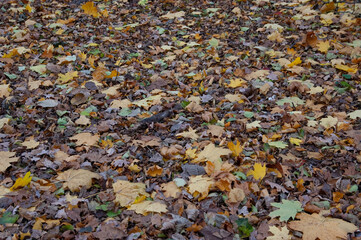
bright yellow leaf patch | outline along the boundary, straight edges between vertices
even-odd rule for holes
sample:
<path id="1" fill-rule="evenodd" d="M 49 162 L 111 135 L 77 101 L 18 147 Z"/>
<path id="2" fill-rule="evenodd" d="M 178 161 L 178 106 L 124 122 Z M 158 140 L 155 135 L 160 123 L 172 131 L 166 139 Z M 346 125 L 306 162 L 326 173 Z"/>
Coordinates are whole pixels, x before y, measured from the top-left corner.
<path id="1" fill-rule="evenodd" d="M 248 176 L 252 175 L 254 178 L 254 179 L 259 180 L 263 179 L 266 174 L 266 166 L 265 164 L 263 165 L 259 163 L 255 163 L 253 167 L 254 169 L 255 170 L 251 170 L 247 173 L 247 177 Z"/>
<path id="2" fill-rule="evenodd" d="M 18 178 L 15 183 L 10 189 L 12 191 L 13 191 L 26 186 L 31 182 L 32 177 L 30 176 L 31 174 L 30 170 L 29 172 L 27 172 L 25 176 L 22 178 Z"/>

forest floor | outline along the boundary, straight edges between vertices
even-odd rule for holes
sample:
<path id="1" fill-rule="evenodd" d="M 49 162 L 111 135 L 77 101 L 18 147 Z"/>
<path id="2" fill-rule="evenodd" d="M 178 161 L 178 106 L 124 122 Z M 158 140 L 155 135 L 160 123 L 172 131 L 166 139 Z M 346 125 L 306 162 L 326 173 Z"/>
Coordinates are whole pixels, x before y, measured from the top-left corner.
<path id="1" fill-rule="evenodd" d="M 221 240 L 242 239 L 306 239 L 361 239 L 360 225 L 361 213 L 361 5 L 352 1 L 340 4 L 303 0 L 276 1 L 268 0 L 250 0 L 192 1 L 188 0 L 136 1 L 118 0 L 100 1 L 2 0 L 0 6 L 0 239 L 190 239 Z"/>

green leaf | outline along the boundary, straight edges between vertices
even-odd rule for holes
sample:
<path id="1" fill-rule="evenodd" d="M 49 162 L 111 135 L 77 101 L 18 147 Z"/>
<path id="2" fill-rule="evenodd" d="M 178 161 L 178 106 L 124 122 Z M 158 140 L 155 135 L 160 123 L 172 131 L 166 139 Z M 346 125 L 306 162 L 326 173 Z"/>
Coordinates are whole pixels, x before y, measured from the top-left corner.
<path id="1" fill-rule="evenodd" d="M 354 185 L 353 185 L 349 188 L 348 192 L 352 193 L 353 192 L 357 192 L 358 188 L 358 185 L 356 184 Z"/>
<path id="2" fill-rule="evenodd" d="M 287 221 L 291 218 L 294 219 L 295 215 L 303 210 L 302 205 L 299 201 L 286 200 L 284 199 L 283 198 L 282 203 L 271 203 L 272 206 L 279 208 L 279 209 L 274 211 L 269 214 L 269 216 L 273 218 L 278 216 L 280 217 L 280 221 Z"/>
<path id="3" fill-rule="evenodd" d="M 247 176 L 242 172 L 234 172 L 233 174 L 240 179 L 245 180 L 247 179 Z"/>
<path id="4" fill-rule="evenodd" d="M 301 99 L 297 97 L 286 97 L 286 98 L 279 100 L 275 103 L 277 103 L 277 105 L 282 106 L 286 103 L 288 103 L 292 106 L 304 105 L 303 104 L 305 103 L 304 100 Z"/>
<path id="5" fill-rule="evenodd" d="M 217 39 L 213 38 L 209 40 L 209 44 L 213 47 L 215 48 L 219 45 L 219 41 Z"/>
<path id="6" fill-rule="evenodd" d="M 42 74 L 46 72 L 47 70 L 46 65 L 36 65 L 38 66 L 34 66 L 30 67 L 30 70 L 37 72 L 38 74 Z"/>
<path id="7" fill-rule="evenodd" d="M 252 112 L 245 111 L 244 114 L 245 117 L 248 118 L 252 118 L 254 115 L 254 113 Z"/>
<path id="8" fill-rule="evenodd" d="M 108 211 L 107 214 L 108 217 L 115 217 L 121 214 L 122 212 L 119 208 L 118 211 L 114 212 L 115 211 Z"/>
<path id="9" fill-rule="evenodd" d="M 129 115 L 130 113 L 131 115 L 132 110 L 129 108 L 124 108 L 117 114 L 123 117 L 125 117 Z"/>
<path id="10" fill-rule="evenodd" d="M 272 142 L 269 142 L 268 144 L 270 145 L 268 146 L 275 147 L 283 149 L 287 147 L 288 145 L 288 144 L 282 141 L 276 141 Z"/>
<path id="11" fill-rule="evenodd" d="M 91 112 L 96 112 L 98 111 L 96 107 L 94 106 L 89 106 L 89 107 L 82 111 L 80 114 L 81 115 L 89 116 Z"/>
<path id="12" fill-rule="evenodd" d="M 13 224 L 18 220 L 19 216 L 20 215 L 12 215 L 11 212 L 5 212 L 1 218 L 0 216 L 0 224 L 4 225 L 8 223 Z"/>
<path id="13" fill-rule="evenodd" d="M 16 74 L 12 74 L 5 72 L 4 73 L 8 78 L 12 80 L 17 78 L 18 76 Z"/>
<path id="14" fill-rule="evenodd" d="M 249 237 L 254 230 L 254 229 L 250 223 L 249 223 L 247 218 L 240 218 L 236 220 L 236 221 L 238 228 L 239 234 L 241 238 L 245 238 Z"/>

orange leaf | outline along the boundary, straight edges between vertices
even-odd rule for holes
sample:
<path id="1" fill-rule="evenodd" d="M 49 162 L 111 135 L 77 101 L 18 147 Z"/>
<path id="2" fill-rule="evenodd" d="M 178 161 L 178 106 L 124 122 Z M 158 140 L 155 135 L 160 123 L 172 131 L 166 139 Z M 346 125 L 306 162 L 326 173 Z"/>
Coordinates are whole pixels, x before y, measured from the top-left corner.
<path id="1" fill-rule="evenodd" d="M 236 143 L 235 145 L 233 142 L 228 142 L 228 147 L 232 152 L 232 154 L 236 157 L 238 157 L 243 150 L 243 146 L 240 146 L 240 142 L 238 140 L 237 138 Z"/>
<path id="2" fill-rule="evenodd" d="M 100 16 L 100 15 L 96 7 L 93 2 L 88 2 L 84 4 L 83 4 L 81 8 L 82 9 L 83 9 L 85 14 L 90 15 L 96 18 Z"/>

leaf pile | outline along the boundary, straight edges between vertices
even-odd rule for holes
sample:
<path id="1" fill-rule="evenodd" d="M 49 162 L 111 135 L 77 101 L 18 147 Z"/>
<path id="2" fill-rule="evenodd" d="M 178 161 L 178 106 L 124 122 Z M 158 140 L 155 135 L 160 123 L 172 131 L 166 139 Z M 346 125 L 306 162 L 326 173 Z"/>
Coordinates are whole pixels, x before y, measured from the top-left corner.
<path id="1" fill-rule="evenodd" d="M 347 239 L 348 235 L 357 238 L 361 215 L 361 80 L 360 75 L 361 53 L 360 4 L 295 0 L 289 1 L 255 0 L 196 1 L 168 0 L 57 1 L 53 0 L 13 1 L 0 1 L 0 130 L 0 238 L 65 239 L 283 239 Z"/>

